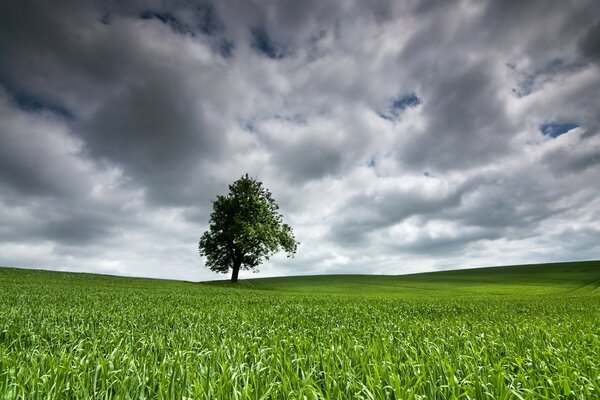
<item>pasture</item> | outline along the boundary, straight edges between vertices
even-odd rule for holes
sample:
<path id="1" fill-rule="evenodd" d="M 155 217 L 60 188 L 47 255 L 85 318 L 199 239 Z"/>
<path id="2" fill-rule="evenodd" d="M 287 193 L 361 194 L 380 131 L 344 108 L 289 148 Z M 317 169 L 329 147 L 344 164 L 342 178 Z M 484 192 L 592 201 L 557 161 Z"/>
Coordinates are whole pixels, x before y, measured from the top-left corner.
<path id="1" fill-rule="evenodd" d="M 250 279 L 233 286 L 227 282 L 196 283 L 5 268 L 0 268 L 0 397 L 7 399 L 152 399 L 332 399 L 353 398 L 376 399 L 443 399 L 454 398 L 501 399 L 592 399 L 600 396 L 600 261 L 584 262 L 480 269 L 401 276 L 327 276 Z"/>

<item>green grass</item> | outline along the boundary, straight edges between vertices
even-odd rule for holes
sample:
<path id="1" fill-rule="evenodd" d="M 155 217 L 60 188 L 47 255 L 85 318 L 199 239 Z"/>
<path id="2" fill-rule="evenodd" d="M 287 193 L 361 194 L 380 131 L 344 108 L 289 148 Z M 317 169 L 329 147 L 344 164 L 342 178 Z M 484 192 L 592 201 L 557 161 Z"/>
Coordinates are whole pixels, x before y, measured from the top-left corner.
<path id="1" fill-rule="evenodd" d="M 247 288 L 297 292 L 354 294 L 383 296 L 420 297 L 438 296 L 443 298 L 488 295 L 510 295 L 533 294 L 554 294 L 580 292 L 592 292 L 600 286 L 600 260 L 590 262 L 579 262 L 513 266 L 490 268 L 484 268 L 393 276 L 377 275 L 330 275 L 253 279 L 241 281 L 239 286 Z M 217 281 L 208 283 L 223 286 L 231 286 L 228 282 Z"/>
<path id="2" fill-rule="evenodd" d="M 300 399 L 326 398 L 421 399 L 471 398 L 482 399 L 600 399 L 600 262 L 591 262 L 508 267 L 401 276 L 325 276 L 258 279 L 243 281 L 234 288 L 228 282 L 193 283 L 0 268 L 0 398 L 47 399 L 93 398 L 100 399 L 181 398 Z"/>

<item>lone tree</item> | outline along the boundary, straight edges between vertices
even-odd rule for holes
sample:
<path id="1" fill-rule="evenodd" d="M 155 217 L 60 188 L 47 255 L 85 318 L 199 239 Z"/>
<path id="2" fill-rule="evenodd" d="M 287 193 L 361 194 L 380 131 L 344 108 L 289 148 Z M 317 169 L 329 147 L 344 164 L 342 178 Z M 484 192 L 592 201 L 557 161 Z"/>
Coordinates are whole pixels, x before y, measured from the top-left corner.
<path id="1" fill-rule="evenodd" d="M 202 236 L 199 242 L 199 253 L 206 258 L 206 265 L 213 271 L 220 273 L 226 273 L 232 268 L 231 282 L 237 282 L 240 269 L 258 271 L 257 267 L 265 260 L 280 249 L 286 250 L 288 257 L 294 256 L 298 244 L 293 235 L 291 227 L 282 221 L 282 217 L 278 212 L 279 207 L 273 198 L 269 190 L 263 187 L 262 183 L 250 177 L 246 174 L 229 186 L 229 194 L 225 196 L 219 195 L 213 202 L 213 211 L 210 217 L 209 228 Z"/>

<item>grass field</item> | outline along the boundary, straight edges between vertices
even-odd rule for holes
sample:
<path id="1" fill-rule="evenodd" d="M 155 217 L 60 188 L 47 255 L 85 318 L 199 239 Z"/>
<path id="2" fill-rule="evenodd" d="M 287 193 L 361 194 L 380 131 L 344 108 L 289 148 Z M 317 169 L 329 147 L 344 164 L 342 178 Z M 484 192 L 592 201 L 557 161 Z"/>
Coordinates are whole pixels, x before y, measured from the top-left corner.
<path id="1" fill-rule="evenodd" d="M 403 276 L 325 276 L 258 279 L 243 281 L 235 287 L 226 282 L 194 283 L 0 268 L 0 399 L 142 398 L 285 399 L 321 398 L 426 399 L 468 398 L 479 399 L 600 399 L 600 262 L 590 262 L 495 268 Z"/>

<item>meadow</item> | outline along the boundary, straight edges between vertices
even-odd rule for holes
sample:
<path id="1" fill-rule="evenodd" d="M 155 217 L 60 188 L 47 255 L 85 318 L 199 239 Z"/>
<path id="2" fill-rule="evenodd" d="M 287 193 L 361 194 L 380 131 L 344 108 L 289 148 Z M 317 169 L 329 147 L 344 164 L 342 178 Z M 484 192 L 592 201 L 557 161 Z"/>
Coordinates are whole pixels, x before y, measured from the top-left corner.
<path id="1" fill-rule="evenodd" d="M 585 262 L 481 269 L 402 276 L 331 276 L 247 279 L 234 286 L 226 282 L 197 283 L 0 268 L 0 398 L 7 399 L 209 399 L 451 399 L 600 399 L 600 261 Z"/>

